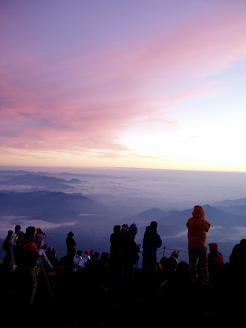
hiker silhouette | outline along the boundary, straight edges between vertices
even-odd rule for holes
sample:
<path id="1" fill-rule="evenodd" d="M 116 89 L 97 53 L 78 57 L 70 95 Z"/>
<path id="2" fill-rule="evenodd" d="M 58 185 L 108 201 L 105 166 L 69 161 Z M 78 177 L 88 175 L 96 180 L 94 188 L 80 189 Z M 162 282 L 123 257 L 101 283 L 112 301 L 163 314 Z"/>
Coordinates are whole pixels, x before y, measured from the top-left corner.
<path id="1" fill-rule="evenodd" d="M 158 225 L 156 221 L 152 221 L 149 226 L 147 226 L 144 234 L 143 243 L 143 265 L 142 267 L 143 271 L 148 272 L 155 272 L 156 270 L 157 256 L 156 258 L 157 249 L 161 247 L 162 243 L 162 241 L 158 233 L 157 232 L 157 227 Z"/>
<path id="2" fill-rule="evenodd" d="M 207 250 L 205 245 L 207 232 L 208 232 L 210 227 L 210 223 L 205 219 L 205 214 L 203 209 L 201 205 L 196 205 L 193 209 L 192 216 L 193 217 L 189 218 L 186 224 L 188 231 L 188 242 L 189 260 L 191 279 L 194 282 L 199 282 L 203 285 L 207 285 L 209 281 L 208 269 Z"/>

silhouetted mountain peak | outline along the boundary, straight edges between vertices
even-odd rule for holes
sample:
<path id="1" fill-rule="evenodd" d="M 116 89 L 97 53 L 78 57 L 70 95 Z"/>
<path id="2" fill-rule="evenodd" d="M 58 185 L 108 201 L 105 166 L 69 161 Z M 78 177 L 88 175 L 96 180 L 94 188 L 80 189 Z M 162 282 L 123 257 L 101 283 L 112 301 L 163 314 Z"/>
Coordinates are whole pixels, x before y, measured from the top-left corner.
<path id="1" fill-rule="evenodd" d="M 158 218 L 164 215 L 165 213 L 165 211 L 161 210 L 163 209 L 152 207 L 154 208 L 151 208 L 141 213 L 143 214 L 141 215 L 148 216 L 151 218 L 156 218 L 154 217 Z"/>

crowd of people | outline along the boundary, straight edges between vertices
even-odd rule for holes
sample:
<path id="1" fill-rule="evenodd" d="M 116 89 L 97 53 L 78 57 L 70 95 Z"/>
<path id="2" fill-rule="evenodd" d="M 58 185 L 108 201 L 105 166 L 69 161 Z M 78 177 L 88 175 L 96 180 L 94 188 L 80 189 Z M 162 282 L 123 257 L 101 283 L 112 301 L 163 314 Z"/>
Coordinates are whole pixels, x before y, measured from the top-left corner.
<path id="1" fill-rule="evenodd" d="M 117 291 L 129 287 L 134 280 L 134 276 L 137 271 L 149 276 L 156 273 L 161 275 L 160 286 L 164 286 L 175 277 L 185 277 L 191 285 L 205 287 L 217 284 L 229 265 L 231 272 L 242 277 L 246 274 L 246 239 L 242 239 L 233 249 L 229 259 L 229 263 L 225 263 L 223 255 L 220 251 L 216 242 L 210 243 L 207 250 L 206 240 L 210 225 L 201 206 L 196 205 L 186 223 L 187 231 L 189 264 L 180 259 L 180 250 L 173 250 L 169 257 L 164 256 L 158 261 L 157 254 L 163 243 L 158 231 L 158 222 L 153 220 L 146 228 L 143 237 L 142 246 L 136 242 L 135 238 L 138 232 L 136 223 L 115 225 L 109 239 L 110 245 L 110 251 L 101 253 L 88 250 L 81 251 L 78 247 L 72 231 L 67 234 L 66 242 L 67 252 L 65 256 L 58 259 L 55 249 L 48 246 L 47 235 L 41 228 L 32 226 L 27 227 L 24 234 L 20 225 L 16 225 L 14 230 L 9 230 L 2 246 L 5 253 L 1 266 L 3 271 L 18 273 L 26 277 L 29 286 L 27 296 L 28 304 L 34 304 L 40 274 L 44 274 L 47 280 L 50 275 L 56 275 L 62 272 L 71 272 L 108 273 L 110 278 L 107 288 Z M 142 255 L 142 267 L 139 268 L 140 251 Z"/>

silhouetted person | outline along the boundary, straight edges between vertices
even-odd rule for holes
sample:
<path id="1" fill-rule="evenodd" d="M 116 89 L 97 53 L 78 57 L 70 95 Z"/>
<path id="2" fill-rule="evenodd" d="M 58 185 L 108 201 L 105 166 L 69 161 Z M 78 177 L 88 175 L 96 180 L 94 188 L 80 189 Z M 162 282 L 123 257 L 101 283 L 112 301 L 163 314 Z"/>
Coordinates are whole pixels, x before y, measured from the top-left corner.
<path id="1" fill-rule="evenodd" d="M 140 248 L 139 250 L 139 245 L 137 245 L 135 239 L 137 232 L 137 227 L 135 223 L 132 223 L 129 228 L 129 258 L 128 256 L 129 262 L 129 270 L 132 272 L 136 266 L 139 259 L 139 254 Z"/>
<path id="2" fill-rule="evenodd" d="M 129 228 L 128 224 L 124 224 L 121 226 L 120 237 L 120 255 L 121 275 L 121 286 L 125 288 L 128 284 L 130 266 L 129 260 L 130 261 L 129 257 L 130 247 L 130 235 Z"/>
<path id="3" fill-rule="evenodd" d="M 115 225 L 113 229 L 113 233 L 110 236 L 110 242 L 111 246 L 110 247 L 110 269 L 113 275 L 120 275 L 121 267 L 121 226 L 119 225 Z"/>
<path id="4" fill-rule="evenodd" d="M 178 263 L 176 269 L 176 273 L 177 279 L 188 284 L 190 280 L 189 268 L 189 264 L 184 261 L 182 261 Z"/>
<path id="5" fill-rule="evenodd" d="M 211 243 L 209 244 L 208 263 L 208 267 L 210 280 L 215 283 L 216 283 L 219 278 L 220 278 L 222 273 L 224 269 L 224 259 L 223 255 L 219 252 L 217 243 Z"/>
<path id="6" fill-rule="evenodd" d="M 85 250 L 83 254 L 82 259 L 79 264 L 79 268 L 85 270 L 83 269 L 87 269 L 87 267 L 91 259 L 90 252 L 91 251 Z"/>
<path id="7" fill-rule="evenodd" d="M 45 265 L 45 268 L 49 270 L 53 270 L 53 266 L 46 254 L 47 244 L 46 245 L 47 236 L 42 230 L 41 228 L 37 228 L 36 231 L 35 239 L 34 240 L 36 244 L 39 251 L 40 258 L 39 259 L 40 263 L 38 264 L 43 265 Z"/>
<path id="8" fill-rule="evenodd" d="M 156 271 L 159 272 L 164 272 L 164 268 L 166 267 L 166 264 L 168 260 L 168 257 L 164 256 L 163 255 L 158 263 L 157 261 Z"/>
<path id="9" fill-rule="evenodd" d="M 21 230 L 21 227 L 18 223 L 16 226 L 15 224 L 15 229 L 14 233 L 12 237 L 12 241 L 11 239 L 12 244 L 16 244 L 17 239 L 24 236 L 24 234 Z"/>
<path id="10" fill-rule="evenodd" d="M 12 236 L 10 241 L 11 245 L 11 251 L 12 263 L 12 267 L 11 271 L 15 271 L 15 270 L 18 265 L 18 260 L 19 252 L 18 254 L 19 249 L 19 245 L 20 245 L 23 239 L 25 234 L 24 233 L 21 229 L 21 227 L 18 223 L 16 226 L 15 224 L 15 230 Z"/>
<path id="11" fill-rule="evenodd" d="M 242 278 L 246 273 L 246 239 L 242 239 L 239 244 L 236 244 L 233 248 L 232 252 L 230 256 L 230 264 L 232 269 L 234 273 L 241 276 Z"/>
<path id="12" fill-rule="evenodd" d="M 69 258 L 73 258 L 75 256 L 76 252 L 76 243 L 73 237 L 74 235 L 74 233 L 73 232 L 69 232 L 67 235 L 66 241 L 67 249 L 67 255 Z"/>
<path id="13" fill-rule="evenodd" d="M 82 260 L 82 252 L 81 250 L 77 250 L 76 254 L 73 259 L 73 270 L 71 271 L 76 272 L 80 269 L 80 264 Z"/>
<path id="14" fill-rule="evenodd" d="M 188 233 L 188 243 L 189 257 L 189 261 L 191 276 L 191 281 L 196 282 L 198 277 L 202 285 L 207 285 L 209 280 L 208 271 L 207 250 L 205 245 L 207 232 L 208 232 L 210 227 L 210 223 L 205 219 L 204 209 L 199 205 L 195 205 L 193 210 L 192 217 L 188 219 L 187 223 Z"/>
<path id="15" fill-rule="evenodd" d="M 35 241 L 37 245 L 38 249 L 42 249 L 45 248 L 46 241 L 47 237 L 45 233 L 43 232 L 41 228 L 38 227 L 36 230 Z"/>
<path id="16" fill-rule="evenodd" d="M 26 227 L 26 232 L 21 242 L 20 247 L 20 254 L 18 269 L 21 273 L 23 273 L 27 283 L 27 288 L 26 288 L 28 299 L 29 304 L 33 304 L 34 300 L 37 290 L 38 281 L 37 260 L 39 256 L 39 252 L 36 244 L 34 240 L 36 232 L 36 228 L 32 226 Z"/>
<path id="17" fill-rule="evenodd" d="M 95 251 L 97 252 L 93 252 L 92 256 L 91 254 L 91 259 L 88 263 L 87 268 L 88 271 L 92 273 L 98 273 L 99 269 L 99 260 L 100 256 L 99 252 Z"/>
<path id="18" fill-rule="evenodd" d="M 98 269 L 99 267 L 99 272 L 103 273 L 108 272 L 109 266 L 109 259 L 110 257 L 108 252 L 102 252 L 100 257 L 99 260 L 99 265 Z"/>
<path id="19" fill-rule="evenodd" d="M 157 256 L 156 258 L 157 249 L 161 247 L 162 243 L 162 241 L 158 233 L 157 232 L 157 223 L 156 221 L 152 221 L 150 225 L 151 226 L 147 226 L 144 234 L 143 243 L 143 271 L 148 272 L 155 272 L 156 268 Z"/>
<path id="20" fill-rule="evenodd" d="M 134 237 L 135 239 L 138 230 L 137 227 L 138 226 L 134 223 L 132 223 L 129 227 L 129 231 L 133 239 Z"/>
<path id="21" fill-rule="evenodd" d="M 166 263 L 166 267 L 164 267 L 164 270 L 166 270 L 169 277 L 175 273 L 176 271 L 177 266 L 178 262 L 179 252 L 180 251 L 177 250 L 173 251 L 168 259 L 167 259 Z"/>
<path id="22" fill-rule="evenodd" d="M 6 252 L 3 262 L 3 264 L 6 270 L 9 271 L 13 271 L 14 260 L 11 242 L 12 234 L 13 236 L 13 231 L 9 229 L 6 237 L 2 245 L 3 250 Z"/>
<path id="23" fill-rule="evenodd" d="M 76 253 L 76 243 L 73 237 L 74 235 L 74 233 L 70 231 L 67 235 L 66 241 L 67 251 L 67 262 L 69 271 L 71 269 L 72 271 L 73 263 L 73 259 Z"/>

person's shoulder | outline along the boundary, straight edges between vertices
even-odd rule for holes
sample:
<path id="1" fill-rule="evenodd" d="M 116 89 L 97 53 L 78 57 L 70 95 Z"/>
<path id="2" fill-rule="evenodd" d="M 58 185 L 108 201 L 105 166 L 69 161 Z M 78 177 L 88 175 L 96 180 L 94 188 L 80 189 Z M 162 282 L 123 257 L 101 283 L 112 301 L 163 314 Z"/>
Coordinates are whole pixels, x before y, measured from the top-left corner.
<path id="1" fill-rule="evenodd" d="M 193 222 L 193 218 L 191 217 L 189 218 L 188 218 L 186 222 L 187 224 L 191 222 L 192 220 Z"/>
<path id="2" fill-rule="evenodd" d="M 235 244 L 233 247 L 232 252 L 235 251 L 239 250 L 240 248 L 240 244 L 238 243 L 239 244 Z"/>

